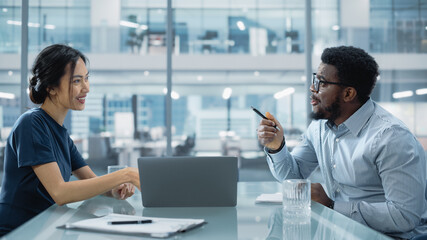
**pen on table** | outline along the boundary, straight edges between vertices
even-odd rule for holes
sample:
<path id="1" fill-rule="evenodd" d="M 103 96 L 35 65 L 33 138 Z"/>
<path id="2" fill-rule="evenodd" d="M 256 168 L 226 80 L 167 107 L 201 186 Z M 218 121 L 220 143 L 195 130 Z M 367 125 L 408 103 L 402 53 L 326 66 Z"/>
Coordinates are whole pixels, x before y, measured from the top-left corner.
<path id="1" fill-rule="evenodd" d="M 258 110 L 252 106 L 251 105 L 252 110 L 256 113 L 261 117 L 264 119 L 269 120 L 269 119 L 260 112 Z M 280 129 L 276 126 L 278 125 L 273 126 L 278 130 L 280 131 Z"/>
<path id="2" fill-rule="evenodd" d="M 128 224 L 143 224 L 152 223 L 152 220 L 136 220 L 134 221 L 112 221 L 107 223 L 113 225 Z"/>

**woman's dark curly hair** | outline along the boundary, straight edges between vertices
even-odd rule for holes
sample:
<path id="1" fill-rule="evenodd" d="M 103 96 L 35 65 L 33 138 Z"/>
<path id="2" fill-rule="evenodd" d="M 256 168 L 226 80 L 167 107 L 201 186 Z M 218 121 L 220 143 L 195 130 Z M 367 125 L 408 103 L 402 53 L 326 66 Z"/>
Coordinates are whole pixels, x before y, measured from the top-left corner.
<path id="1" fill-rule="evenodd" d="M 50 88 L 59 86 L 61 77 L 66 73 L 66 69 L 69 63 L 70 65 L 70 71 L 72 77 L 77 62 L 80 58 L 84 61 L 85 65 L 88 61 L 86 57 L 79 51 L 66 45 L 58 44 L 54 44 L 43 49 L 37 56 L 32 69 L 33 76 L 29 82 L 29 96 L 32 102 L 36 104 L 42 104 L 48 96 L 50 97 L 48 90 Z M 70 83 L 71 85 L 71 78 Z"/>
<path id="2" fill-rule="evenodd" d="M 337 47 L 326 48 L 322 54 L 321 59 L 323 63 L 332 65 L 336 68 L 339 81 L 355 88 L 357 92 L 358 100 L 363 104 L 368 100 L 376 82 L 377 77 L 379 74 L 379 68 L 374 58 L 362 49 L 350 46 L 341 46 Z"/>

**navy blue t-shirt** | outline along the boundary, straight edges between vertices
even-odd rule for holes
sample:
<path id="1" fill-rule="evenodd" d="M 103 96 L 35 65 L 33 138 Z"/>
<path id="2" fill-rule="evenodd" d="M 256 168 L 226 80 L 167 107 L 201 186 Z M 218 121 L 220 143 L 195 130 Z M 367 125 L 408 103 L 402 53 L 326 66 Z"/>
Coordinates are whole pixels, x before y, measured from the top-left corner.
<path id="1" fill-rule="evenodd" d="M 55 203 L 33 171 L 32 166 L 53 162 L 57 162 L 64 181 L 69 181 L 72 171 L 76 170 L 87 165 L 81 155 L 77 150 L 67 131 L 67 129 L 60 125 L 41 108 L 34 108 L 23 114 L 16 122 L 7 140 L 4 156 L 4 172 L 0 197 L 0 236 L 14 229 Z"/>

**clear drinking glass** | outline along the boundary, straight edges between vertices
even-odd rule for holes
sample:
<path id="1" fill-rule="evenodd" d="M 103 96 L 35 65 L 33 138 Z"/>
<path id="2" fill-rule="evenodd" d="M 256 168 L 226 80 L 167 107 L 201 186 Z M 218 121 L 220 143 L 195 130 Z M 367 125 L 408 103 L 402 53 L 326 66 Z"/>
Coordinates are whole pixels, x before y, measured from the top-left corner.
<path id="1" fill-rule="evenodd" d="M 112 165 L 108 166 L 108 174 L 109 174 L 113 172 L 117 171 L 121 169 L 123 169 L 129 167 L 126 165 Z"/>
<path id="2" fill-rule="evenodd" d="M 310 180 L 304 179 L 290 179 L 282 181 L 283 206 L 283 210 L 285 215 L 297 215 L 310 216 L 311 210 L 311 185 Z"/>

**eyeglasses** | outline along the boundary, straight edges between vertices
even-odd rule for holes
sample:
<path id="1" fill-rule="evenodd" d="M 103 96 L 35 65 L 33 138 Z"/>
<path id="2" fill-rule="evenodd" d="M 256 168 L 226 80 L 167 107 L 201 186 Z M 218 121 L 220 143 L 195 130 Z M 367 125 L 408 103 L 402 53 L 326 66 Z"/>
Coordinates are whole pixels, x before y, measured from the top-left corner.
<path id="1" fill-rule="evenodd" d="M 314 87 L 314 89 L 317 93 L 319 91 L 320 83 L 332 84 L 336 85 L 351 86 L 349 85 L 344 83 L 336 82 L 332 82 L 321 80 L 316 77 L 316 75 L 318 74 L 314 73 L 313 72 L 312 83 Z"/>

